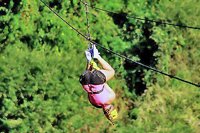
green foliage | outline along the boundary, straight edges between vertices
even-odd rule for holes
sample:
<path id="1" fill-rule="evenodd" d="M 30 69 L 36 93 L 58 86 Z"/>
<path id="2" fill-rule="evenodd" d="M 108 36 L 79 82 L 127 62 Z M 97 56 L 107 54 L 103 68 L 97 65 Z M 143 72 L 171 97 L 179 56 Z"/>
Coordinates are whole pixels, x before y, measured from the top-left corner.
<path id="1" fill-rule="evenodd" d="M 84 55 L 84 51 L 87 46 L 87 42 L 70 28 L 39 1 L 24 0 L 18 1 L 11 0 L 0 5 L 0 74 L 0 131 L 3 132 L 59 132 L 117 132 L 128 133 L 132 132 L 139 133 L 153 132 L 180 133 L 195 133 L 200 131 L 199 123 L 200 119 L 200 92 L 198 88 L 168 78 L 112 55 L 100 49 L 101 55 L 113 66 L 116 71 L 116 77 L 108 83 L 116 91 L 117 97 L 114 103 L 119 111 L 119 118 L 115 126 L 111 126 L 105 118 L 101 109 L 96 109 L 89 104 L 86 94 L 79 83 L 79 76 L 85 68 L 86 61 Z M 103 0 L 95 1 L 90 0 L 90 3 L 97 7 L 121 13 L 121 16 L 98 11 L 90 8 L 89 20 L 92 39 L 104 46 L 114 51 L 163 71 L 196 83 L 200 81 L 200 71 L 199 66 L 200 50 L 200 35 L 198 30 L 186 29 L 144 21 L 123 17 L 123 13 L 143 18 L 148 18 L 186 25 L 198 26 L 200 21 L 200 15 L 199 1 L 186 0 L 182 1 L 158 0 L 149 1 L 141 0 L 117 0 L 107 1 Z M 44 1 L 68 22 L 81 32 L 86 34 L 86 17 L 84 5 L 77 0 L 72 1 L 48 0 Z M 142 95 L 136 95 L 136 93 L 142 91 L 143 88 L 148 90 Z"/>

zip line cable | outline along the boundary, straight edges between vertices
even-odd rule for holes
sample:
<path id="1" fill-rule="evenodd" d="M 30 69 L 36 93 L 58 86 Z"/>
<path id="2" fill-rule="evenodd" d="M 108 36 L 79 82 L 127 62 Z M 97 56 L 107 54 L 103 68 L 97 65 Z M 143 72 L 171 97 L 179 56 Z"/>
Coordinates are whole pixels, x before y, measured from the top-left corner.
<path id="1" fill-rule="evenodd" d="M 89 13 L 88 4 L 87 2 L 83 2 L 84 6 L 85 5 L 86 19 L 87 30 L 87 34 L 88 40 L 91 40 L 90 29 L 89 21 L 88 16 Z M 92 47 L 91 46 L 91 44 L 89 41 L 88 43 L 88 48 Z"/>
<path id="2" fill-rule="evenodd" d="M 50 12 L 51 11 L 64 22 L 71 28 L 75 31 L 85 39 L 91 43 L 96 45 L 97 46 L 98 46 L 104 50 L 108 52 L 116 55 L 122 58 L 124 58 L 124 59 L 136 64 L 148 69 L 152 70 L 159 73 L 169 77 L 172 78 L 173 78 L 186 83 L 189 84 L 193 85 L 197 87 L 200 87 L 200 84 L 196 84 L 192 82 L 185 80 L 175 76 L 168 74 L 157 69 L 144 64 L 133 60 L 125 56 L 115 52 L 111 50 L 106 48 L 99 44 L 93 41 L 88 39 L 89 38 L 80 32 L 65 20 L 57 13 L 42 0 L 40 0 L 45 6 L 49 8 Z"/>
<path id="3" fill-rule="evenodd" d="M 160 20 L 155 20 L 146 18 L 142 18 L 135 16 L 127 15 L 123 15 L 127 18 L 131 18 L 136 19 L 141 21 L 145 21 L 152 22 L 165 25 L 170 25 L 176 27 L 186 28 L 191 29 L 200 30 L 200 27 L 197 27 L 185 25 L 172 23 L 166 22 L 161 21 L 163 20 L 158 21 Z M 96 7 L 92 5 L 87 5 L 90 7 L 99 11 L 101 11 L 117 15 L 121 15 L 119 13 L 111 11 L 106 9 L 101 9 L 103 8 Z M 82 0 L 81 1 L 82 3 Z"/>

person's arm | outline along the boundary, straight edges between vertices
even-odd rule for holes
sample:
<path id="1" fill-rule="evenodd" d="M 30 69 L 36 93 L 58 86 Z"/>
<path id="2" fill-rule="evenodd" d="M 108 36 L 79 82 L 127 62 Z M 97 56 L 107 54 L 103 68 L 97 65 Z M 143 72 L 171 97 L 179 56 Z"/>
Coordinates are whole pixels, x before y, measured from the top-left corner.
<path id="1" fill-rule="evenodd" d="M 96 58 L 99 62 L 103 69 L 99 70 L 106 76 L 106 81 L 110 80 L 114 75 L 115 74 L 115 70 L 103 59 L 100 55 L 97 57 Z"/>
<path id="2" fill-rule="evenodd" d="M 90 68 L 90 64 L 87 60 L 86 70 L 88 70 Z"/>

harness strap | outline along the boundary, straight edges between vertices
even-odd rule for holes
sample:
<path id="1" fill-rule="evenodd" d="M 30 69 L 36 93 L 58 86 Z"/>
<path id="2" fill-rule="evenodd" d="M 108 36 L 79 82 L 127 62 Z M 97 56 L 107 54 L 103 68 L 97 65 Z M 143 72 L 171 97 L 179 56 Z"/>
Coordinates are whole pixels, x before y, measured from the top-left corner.
<path id="1" fill-rule="evenodd" d="M 92 87 L 89 85 L 88 85 L 91 92 L 87 92 L 90 94 L 101 94 L 99 93 L 103 92 L 104 88 L 105 85 L 103 85 L 102 89 L 98 91 L 94 91 L 96 92 L 92 91 Z"/>
<path id="2" fill-rule="evenodd" d="M 93 69 L 100 70 L 100 69 L 97 65 L 93 59 L 90 61 L 90 65 L 91 65 Z"/>

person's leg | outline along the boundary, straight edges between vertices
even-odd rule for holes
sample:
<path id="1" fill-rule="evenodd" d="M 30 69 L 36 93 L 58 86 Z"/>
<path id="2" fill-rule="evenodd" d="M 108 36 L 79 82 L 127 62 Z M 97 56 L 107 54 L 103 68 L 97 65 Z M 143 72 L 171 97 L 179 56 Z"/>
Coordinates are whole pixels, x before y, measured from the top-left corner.
<path id="1" fill-rule="evenodd" d="M 115 92 L 109 87 L 107 83 L 106 83 L 104 87 L 106 88 L 109 94 L 108 93 L 109 100 L 104 104 L 111 104 L 114 100 L 116 97 Z"/>
<path id="2" fill-rule="evenodd" d="M 113 120 L 117 119 L 118 115 L 118 112 L 117 111 L 112 104 L 106 104 L 108 105 L 104 105 L 102 106 L 104 114 L 107 118 L 109 120 L 113 123 Z"/>
<path id="3" fill-rule="evenodd" d="M 112 123 L 114 119 L 115 120 L 118 116 L 117 110 L 116 110 L 112 104 L 116 96 L 114 92 L 108 85 L 109 84 L 105 84 L 105 88 L 106 88 L 108 93 L 107 96 L 109 100 L 105 103 L 104 104 L 102 107 L 103 109 L 103 111 L 108 120 L 110 120 Z"/>

